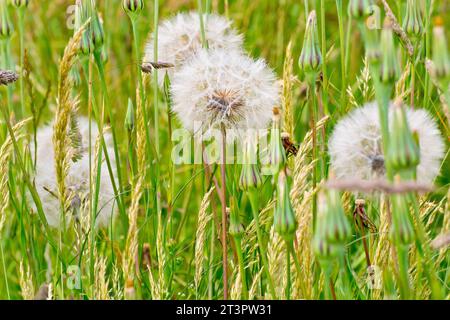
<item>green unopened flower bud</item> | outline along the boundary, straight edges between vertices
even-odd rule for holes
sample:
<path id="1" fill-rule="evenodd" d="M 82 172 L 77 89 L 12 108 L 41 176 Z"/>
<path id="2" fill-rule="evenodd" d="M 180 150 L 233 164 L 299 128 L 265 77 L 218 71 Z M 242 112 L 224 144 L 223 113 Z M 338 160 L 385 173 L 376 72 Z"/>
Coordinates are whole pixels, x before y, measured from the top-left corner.
<path id="1" fill-rule="evenodd" d="M 91 22 L 90 24 L 90 28 L 93 46 L 94 46 L 94 50 L 102 50 L 105 39 L 103 27 L 102 22 L 97 12 L 95 10 L 92 14 Z"/>
<path id="2" fill-rule="evenodd" d="M 420 11 L 420 4 L 418 0 L 408 0 L 407 3 L 405 16 L 403 20 L 403 28 L 413 41 L 416 42 L 419 40 L 424 30 L 421 12 Z"/>
<path id="3" fill-rule="evenodd" d="M 69 74 L 70 78 L 71 81 L 74 87 L 79 87 L 81 84 L 81 75 L 80 75 L 78 67 L 76 65 L 72 67 Z"/>
<path id="4" fill-rule="evenodd" d="M 315 230 L 313 239 L 312 243 L 314 252 L 318 259 L 323 262 L 328 261 L 334 257 L 335 257 L 336 250 L 334 246 L 329 242 L 327 234 L 327 223 L 329 210 L 328 209 L 328 204 L 324 195 L 320 193 L 318 201 L 318 210 Z"/>
<path id="5" fill-rule="evenodd" d="M 256 141 L 249 138 L 244 142 L 244 149 L 243 162 L 242 169 L 239 182 L 239 186 L 241 190 L 247 191 L 251 189 L 256 189 L 260 187 L 263 182 L 261 174 L 258 165 L 256 161 L 257 150 Z"/>
<path id="6" fill-rule="evenodd" d="M 393 240 L 399 244 L 406 245 L 411 244 L 414 240 L 415 235 L 414 230 L 409 214 L 409 209 L 408 202 L 406 196 L 402 195 L 393 195 L 393 200 L 392 209 L 393 207 L 392 217 L 391 236 Z"/>
<path id="7" fill-rule="evenodd" d="M 89 9 L 91 4 L 90 0 L 82 2 L 81 0 L 77 1 L 75 9 L 75 32 L 77 32 L 87 21 L 90 17 L 91 13 Z M 90 26 L 85 29 L 81 37 L 79 49 L 81 54 L 88 55 L 94 53 L 94 45 L 91 32 L 90 31 Z"/>
<path id="8" fill-rule="evenodd" d="M 410 170 L 414 170 L 420 162 L 420 151 L 411 131 L 408 124 L 404 105 L 401 103 L 395 103 L 393 108 L 391 132 L 391 137 L 388 149 L 387 159 L 394 170 L 399 171 Z"/>
<path id="9" fill-rule="evenodd" d="M 448 89 L 446 86 L 450 80 L 450 59 L 448 53 L 447 41 L 446 41 L 443 18 L 439 17 L 434 19 L 433 38 L 432 48 L 433 52 L 433 62 L 434 66 L 433 70 L 434 75 L 438 81 L 444 82 L 444 90 Z"/>
<path id="10" fill-rule="evenodd" d="M 381 37 L 381 52 L 382 56 L 381 60 L 380 81 L 386 84 L 393 84 L 397 80 L 400 75 L 400 69 L 395 49 L 392 27 L 392 24 L 389 18 L 386 18 L 384 26 Z"/>
<path id="11" fill-rule="evenodd" d="M 135 122 L 135 118 L 134 107 L 133 103 L 131 99 L 128 100 L 127 114 L 126 112 L 125 122 L 124 124 L 126 129 L 128 132 L 132 132 L 134 130 Z"/>
<path id="12" fill-rule="evenodd" d="M 368 29 L 365 34 L 366 38 L 365 44 L 366 46 L 366 53 L 367 61 L 370 63 L 375 63 L 379 62 L 382 55 L 382 53 L 380 49 L 380 45 L 379 36 L 378 30 L 374 29 Z"/>
<path id="13" fill-rule="evenodd" d="M 313 9 L 309 15 L 307 22 L 304 38 L 303 46 L 299 60 L 299 67 L 308 77 L 312 77 L 311 81 L 315 81 L 315 76 L 319 70 L 322 64 L 322 57 L 318 39 L 317 22 L 316 17 L 316 13 Z"/>
<path id="14" fill-rule="evenodd" d="M 281 171 L 278 178 L 277 189 L 277 201 L 274 214 L 274 229 L 281 237 L 287 241 L 292 241 L 295 234 L 297 228 L 297 224 L 294 211 L 290 199 L 288 182 L 284 171 Z"/>
<path id="15" fill-rule="evenodd" d="M 278 108 L 274 108 L 273 113 L 273 118 L 271 135 L 270 144 L 270 167 L 272 174 L 276 175 L 285 167 L 286 161 L 286 155 L 285 150 L 282 144 L 280 125 L 281 119 L 280 112 Z"/>
<path id="16" fill-rule="evenodd" d="M 28 0 L 12 0 L 12 3 L 15 7 L 20 8 L 24 8 L 28 7 L 30 1 Z"/>
<path id="17" fill-rule="evenodd" d="M 239 239 L 243 236 L 244 232 L 244 228 L 242 224 L 240 219 L 238 209 L 237 211 L 234 207 L 233 205 L 233 209 L 229 208 L 227 208 L 227 215 L 229 215 L 230 219 L 229 230 L 229 234 L 235 238 Z"/>
<path id="18" fill-rule="evenodd" d="M 14 28 L 11 22 L 8 12 L 7 8 L 7 4 L 5 0 L 0 0 L 0 39 L 6 39 L 10 38 L 14 30 Z"/>
<path id="19" fill-rule="evenodd" d="M 335 190 L 331 190 L 327 192 L 326 198 L 327 206 L 323 209 L 328 211 L 325 214 L 325 234 L 327 241 L 333 244 L 345 245 L 346 241 L 350 238 L 351 234 L 351 228 L 346 216 L 342 205 L 340 193 Z"/>
<path id="20" fill-rule="evenodd" d="M 372 13 L 371 2 L 370 0 L 350 0 L 348 8 L 348 12 L 350 16 L 351 16 L 357 20 L 362 20 L 369 16 Z"/>
<path id="21" fill-rule="evenodd" d="M 135 16 L 139 15 L 144 8 L 144 1 L 142 0 L 123 0 L 123 8 L 126 13 L 130 16 Z"/>

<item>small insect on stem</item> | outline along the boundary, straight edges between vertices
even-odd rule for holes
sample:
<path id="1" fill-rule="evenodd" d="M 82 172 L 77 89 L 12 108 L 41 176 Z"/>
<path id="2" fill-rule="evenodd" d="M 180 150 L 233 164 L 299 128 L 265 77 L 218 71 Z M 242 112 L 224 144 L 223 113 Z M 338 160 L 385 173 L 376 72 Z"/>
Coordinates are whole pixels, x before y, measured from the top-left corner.
<path id="1" fill-rule="evenodd" d="M 371 263 L 368 245 L 367 240 L 365 234 L 365 229 L 369 229 L 369 231 L 373 233 L 377 232 L 377 228 L 367 215 L 365 209 L 365 200 L 361 199 L 357 199 L 355 202 L 355 209 L 353 213 L 354 220 L 358 230 L 361 234 L 363 244 L 367 266 L 371 271 Z"/>
<path id="2" fill-rule="evenodd" d="M 288 157 L 292 155 L 295 157 L 298 153 L 298 145 L 293 142 L 290 137 L 289 133 L 283 132 L 281 136 L 283 146 L 286 152 L 286 156 Z"/>
<path id="3" fill-rule="evenodd" d="M 141 70 L 145 73 L 151 74 L 154 71 L 152 70 L 168 69 L 176 67 L 173 65 L 175 64 L 163 62 L 150 62 L 148 63 L 143 63 L 141 66 Z"/>

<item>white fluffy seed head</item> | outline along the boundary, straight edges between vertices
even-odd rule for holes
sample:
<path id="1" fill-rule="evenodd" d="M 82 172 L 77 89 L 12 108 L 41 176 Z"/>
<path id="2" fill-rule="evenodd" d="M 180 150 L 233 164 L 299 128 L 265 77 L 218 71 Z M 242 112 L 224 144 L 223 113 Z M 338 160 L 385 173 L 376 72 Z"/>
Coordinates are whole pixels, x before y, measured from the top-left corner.
<path id="1" fill-rule="evenodd" d="M 347 116 L 338 122 L 329 141 L 329 150 L 332 168 L 338 179 L 358 179 L 369 180 L 385 176 L 384 156 L 382 150 L 382 141 L 378 109 L 377 103 L 373 102 L 353 111 Z M 419 109 L 413 110 L 407 107 L 407 119 L 410 129 L 417 132 L 419 138 L 420 152 L 420 163 L 417 169 L 417 177 L 418 181 L 431 184 L 439 173 L 442 159 L 444 155 L 445 147 L 439 129 L 427 111 Z M 389 110 L 393 109 L 393 104 Z"/>
<path id="2" fill-rule="evenodd" d="M 179 68 L 194 54 L 202 47 L 202 40 L 199 14 L 195 12 L 189 13 L 181 13 L 170 19 L 163 21 L 159 27 L 158 34 L 158 56 L 155 60 L 154 51 L 154 39 L 152 34 L 146 46 L 144 59 L 143 63 L 157 62 L 172 63 L 176 68 L 159 71 L 160 75 L 159 80 L 161 85 L 164 78 L 163 76 L 167 70 L 170 76 Z M 242 50 L 243 41 L 243 37 L 232 27 L 232 23 L 224 17 L 214 14 L 204 15 L 205 35 L 209 48 L 214 49 L 221 48 L 227 50 Z"/>
<path id="3" fill-rule="evenodd" d="M 233 131 L 251 129 L 266 129 L 271 120 L 273 107 L 279 103 L 279 95 L 280 89 L 274 73 L 263 60 L 254 60 L 238 51 L 227 51 L 223 49 L 204 50 L 202 49 L 179 70 L 175 73 L 172 82 L 173 109 L 186 129 L 192 131 L 201 129 L 205 132 L 211 129 L 220 129 L 223 125 L 231 135 Z"/>
<path id="4" fill-rule="evenodd" d="M 61 208 L 58 194 L 52 138 L 53 132 L 53 126 L 46 126 L 39 129 L 37 133 L 37 144 L 35 181 L 37 190 L 42 202 L 43 209 L 49 225 L 56 228 L 60 227 L 61 219 Z M 67 191 L 71 194 L 71 212 L 67 212 L 66 223 L 74 219 L 80 219 L 78 215 L 81 211 L 81 206 L 86 205 L 89 200 L 89 177 L 90 173 L 89 162 L 89 119 L 81 117 L 78 120 L 79 129 L 82 139 L 81 158 L 77 161 L 71 163 L 66 180 Z M 100 227 L 104 227 L 108 225 L 115 214 L 114 203 L 114 193 L 106 162 L 103 160 L 101 169 L 100 190 L 96 225 Z M 92 167 L 95 165 L 94 156 L 96 140 L 99 133 L 98 129 L 95 123 L 91 124 Z M 105 133 L 104 136 L 112 166 L 115 167 L 115 162 L 114 153 L 112 147 L 112 139 L 110 134 Z"/>

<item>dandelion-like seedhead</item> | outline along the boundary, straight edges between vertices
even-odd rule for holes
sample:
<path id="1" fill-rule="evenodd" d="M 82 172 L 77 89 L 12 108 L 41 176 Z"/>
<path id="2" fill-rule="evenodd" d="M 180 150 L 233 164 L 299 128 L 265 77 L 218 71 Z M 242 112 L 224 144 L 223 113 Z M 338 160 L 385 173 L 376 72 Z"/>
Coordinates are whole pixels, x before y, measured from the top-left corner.
<path id="1" fill-rule="evenodd" d="M 273 106 L 279 102 L 279 86 L 276 80 L 276 76 L 263 60 L 254 60 L 238 51 L 227 51 L 223 49 L 201 50 L 178 71 L 174 75 L 172 82 L 173 110 L 178 116 L 185 128 L 192 131 L 199 125 L 204 132 L 210 129 L 219 129 L 223 127 L 228 130 L 231 136 L 233 130 L 258 129 L 266 129 L 271 120 Z"/>
<path id="2" fill-rule="evenodd" d="M 338 179 L 356 179 L 369 180 L 384 177 L 385 173 L 385 159 L 382 149 L 382 140 L 377 102 L 373 102 L 353 111 L 347 116 L 338 122 L 329 141 L 329 150 L 332 168 Z M 439 172 L 445 149 L 441 134 L 436 124 L 428 113 L 424 110 L 407 108 L 406 115 L 410 130 L 418 133 L 420 152 L 420 162 L 417 168 L 417 177 L 418 181 L 431 184 Z M 393 104 L 390 108 L 390 121 L 392 121 Z"/>
<path id="3" fill-rule="evenodd" d="M 61 208 L 58 194 L 52 138 L 53 134 L 53 126 L 47 126 L 39 129 L 37 133 L 37 139 L 36 168 L 35 181 L 37 190 L 42 201 L 43 209 L 50 227 L 60 227 Z M 86 118 L 79 118 L 77 124 L 80 137 L 77 148 L 78 154 L 76 159 L 71 163 L 66 180 L 66 184 L 70 199 L 70 207 L 67 213 L 66 222 L 72 219 L 79 219 L 78 215 L 82 206 L 87 204 L 90 196 L 89 191 L 89 177 L 90 173 L 89 160 L 89 120 Z M 101 170 L 100 188 L 98 210 L 96 221 L 96 225 L 100 227 L 107 226 L 115 212 L 114 207 L 114 193 L 106 162 L 103 160 Z M 115 162 L 114 153 L 112 147 L 112 139 L 110 134 L 104 133 L 105 142 L 108 147 L 108 153 L 113 166 Z M 96 124 L 92 122 L 91 129 L 91 139 L 92 153 L 94 153 L 96 143 L 96 139 L 99 133 Z M 92 166 L 95 166 L 95 160 L 92 154 Z"/>
<path id="4" fill-rule="evenodd" d="M 175 69 L 163 70 L 159 71 L 163 76 L 167 71 L 170 77 L 174 71 L 178 69 L 202 47 L 202 40 L 199 14 L 194 11 L 189 13 L 181 13 L 170 19 L 163 21 L 159 27 L 158 34 L 158 56 L 155 60 L 154 51 L 154 39 L 152 35 L 146 46 L 144 59 L 143 63 L 148 63 L 161 61 L 165 63 L 169 63 L 174 65 Z M 243 42 L 243 38 L 232 26 L 232 22 L 223 17 L 215 14 L 204 15 L 205 31 L 205 36 L 209 49 L 216 49 L 220 48 L 228 51 L 241 50 Z M 161 86 L 165 77 L 160 75 L 159 80 Z"/>

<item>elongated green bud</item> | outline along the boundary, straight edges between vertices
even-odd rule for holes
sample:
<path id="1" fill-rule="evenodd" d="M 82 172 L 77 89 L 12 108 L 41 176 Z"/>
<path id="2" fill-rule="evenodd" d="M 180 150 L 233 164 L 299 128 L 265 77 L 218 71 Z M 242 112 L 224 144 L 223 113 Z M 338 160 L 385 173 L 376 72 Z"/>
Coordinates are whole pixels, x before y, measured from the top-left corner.
<path id="1" fill-rule="evenodd" d="M 230 217 L 229 234 L 235 238 L 239 239 L 243 237 L 244 231 L 245 231 L 240 218 L 238 210 L 237 211 L 234 205 L 233 206 L 234 202 L 231 207 L 233 208 L 227 208 L 227 215 Z M 229 201 L 233 201 L 235 200 L 231 200 Z"/>
<path id="2" fill-rule="evenodd" d="M 124 11 L 131 17 L 135 17 L 139 15 L 144 8 L 144 1 L 142 0 L 123 0 L 123 3 L 122 1 Z"/>
<path id="3" fill-rule="evenodd" d="M 92 40 L 92 42 L 96 51 L 102 50 L 105 39 L 105 37 L 102 23 L 98 13 L 96 10 L 93 10 L 91 20 L 91 24 L 90 28 Z"/>
<path id="4" fill-rule="evenodd" d="M 392 204 L 393 208 L 392 217 L 391 236 L 394 242 L 398 244 L 407 245 L 411 244 L 414 240 L 415 235 L 414 230 L 409 214 L 409 208 L 407 199 L 405 195 L 394 195 Z"/>
<path id="5" fill-rule="evenodd" d="M 394 170 L 398 171 L 409 170 L 414 170 L 420 162 L 420 151 L 418 146 L 409 127 L 407 120 L 405 106 L 401 103 L 395 103 L 392 118 L 391 138 L 388 149 L 388 154 L 387 159 Z"/>
<path id="6" fill-rule="evenodd" d="M 127 112 L 126 114 L 125 121 L 124 125 L 128 132 L 132 132 L 134 130 L 135 122 L 135 118 L 134 107 L 133 103 L 131 99 L 129 99 L 128 102 Z"/>
<path id="7" fill-rule="evenodd" d="M 350 16 L 357 20 L 362 20 L 368 17 L 372 12 L 371 4 L 372 4 L 370 0 L 350 0 L 348 8 L 348 12 Z"/>
<path id="8" fill-rule="evenodd" d="M 258 188 L 262 185 L 263 181 L 256 159 L 257 151 L 256 141 L 252 140 L 249 136 L 244 143 L 244 149 L 243 162 L 242 169 L 239 182 L 239 186 L 241 190 L 247 191 Z"/>
<path id="9" fill-rule="evenodd" d="M 365 34 L 366 40 L 365 44 L 366 46 L 366 56 L 369 63 L 377 63 L 380 61 L 382 54 L 380 47 L 379 33 L 378 30 L 374 29 L 368 29 Z"/>
<path id="10" fill-rule="evenodd" d="M 90 16 L 90 10 L 89 12 L 90 4 L 90 0 L 88 0 L 88 3 L 84 2 L 80 1 L 77 1 L 75 9 L 75 32 L 79 30 L 84 24 Z M 90 26 L 83 33 L 80 42 L 79 48 L 81 54 L 88 55 L 94 52 L 94 45 L 91 32 L 90 31 Z"/>
<path id="11" fill-rule="evenodd" d="M 403 28 L 410 38 L 415 42 L 419 40 L 424 30 L 421 12 L 420 11 L 420 4 L 418 0 L 408 0 L 407 3 L 405 16 L 403 20 Z"/>
<path id="12" fill-rule="evenodd" d="M 441 17 L 437 17 L 434 21 L 433 36 L 433 40 L 432 44 L 434 69 L 433 71 L 435 76 L 437 80 L 441 82 L 442 86 L 444 87 L 443 90 L 447 90 L 447 86 L 450 79 L 450 61 L 445 33 L 444 25 L 444 21 Z"/>
<path id="13" fill-rule="evenodd" d="M 309 15 L 307 22 L 304 38 L 303 46 L 299 60 L 299 65 L 300 69 L 304 72 L 307 77 L 312 77 L 311 81 L 315 80 L 315 76 L 319 70 L 322 64 L 322 56 L 319 44 L 317 26 L 316 13 L 313 9 Z"/>
<path id="14" fill-rule="evenodd" d="M 295 234 L 297 228 L 297 224 L 294 211 L 291 202 L 289 192 L 289 188 L 287 178 L 285 172 L 281 171 L 278 178 L 277 189 L 277 201 L 274 214 L 274 229 L 281 237 L 287 241 L 292 241 Z"/>
<path id="15" fill-rule="evenodd" d="M 6 0 L 0 0 L 0 39 L 6 39 L 10 38 L 14 30 L 14 28 L 11 22 L 8 12 Z"/>
<path id="16" fill-rule="evenodd" d="M 382 55 L 381 62 L 380 79 L 382 83 L 389 84 L 394 84 L 400 75 L 400 69 L 398 61 L 396 54 L 394 41 L 392 28 L 392 24 L 389 18 L 386 18 L 383 29 L 381 37 L 381 51 Z"/>
<path id="17" fill-rule="evenodd" d="M 336 252 L 335 248 L 330 242 L 327 235 L 327 223 L 329 210 L 325 195 L 321 192 L 318 199 L 318 210 L 316 224 L 312 244 L 314 252 L 317 258 L 321 261 L 328 261 L 334 257 Z"/>
<path id="18" fill-rule="evenodd" d="M 335 190 L 329 190 L 326 196 L 326 200 L 327 204 L 325 208 L 327 211 L 325 214 L 325 236 L 328 241 L 333 244 L 345 245 L 347 240 L 351 237 L 351 228 L 347 218 L 345 214 L 343 206 L 341 200 L 341 196 L 339 192 Z"/>
<path id="19" fill-rule="evenodd" d="M 15 7 L 20 8 L 24 8 L 28 7 L 30 1 L 28 0 L 12 0 L 12 3 Z"/>
<path id="20" fill-rule="evenodd" d="M 285 167 L 286 161 L 286 155 L 285 150 L 282 144 L 281 133 L 280 127 L 281 117 L 280 112 L 278 108 L 274 108 L 273 113 L 273 118 L 271 135 L 270 144 L 270 168 L 272 174 L 276 175 Z"/>

